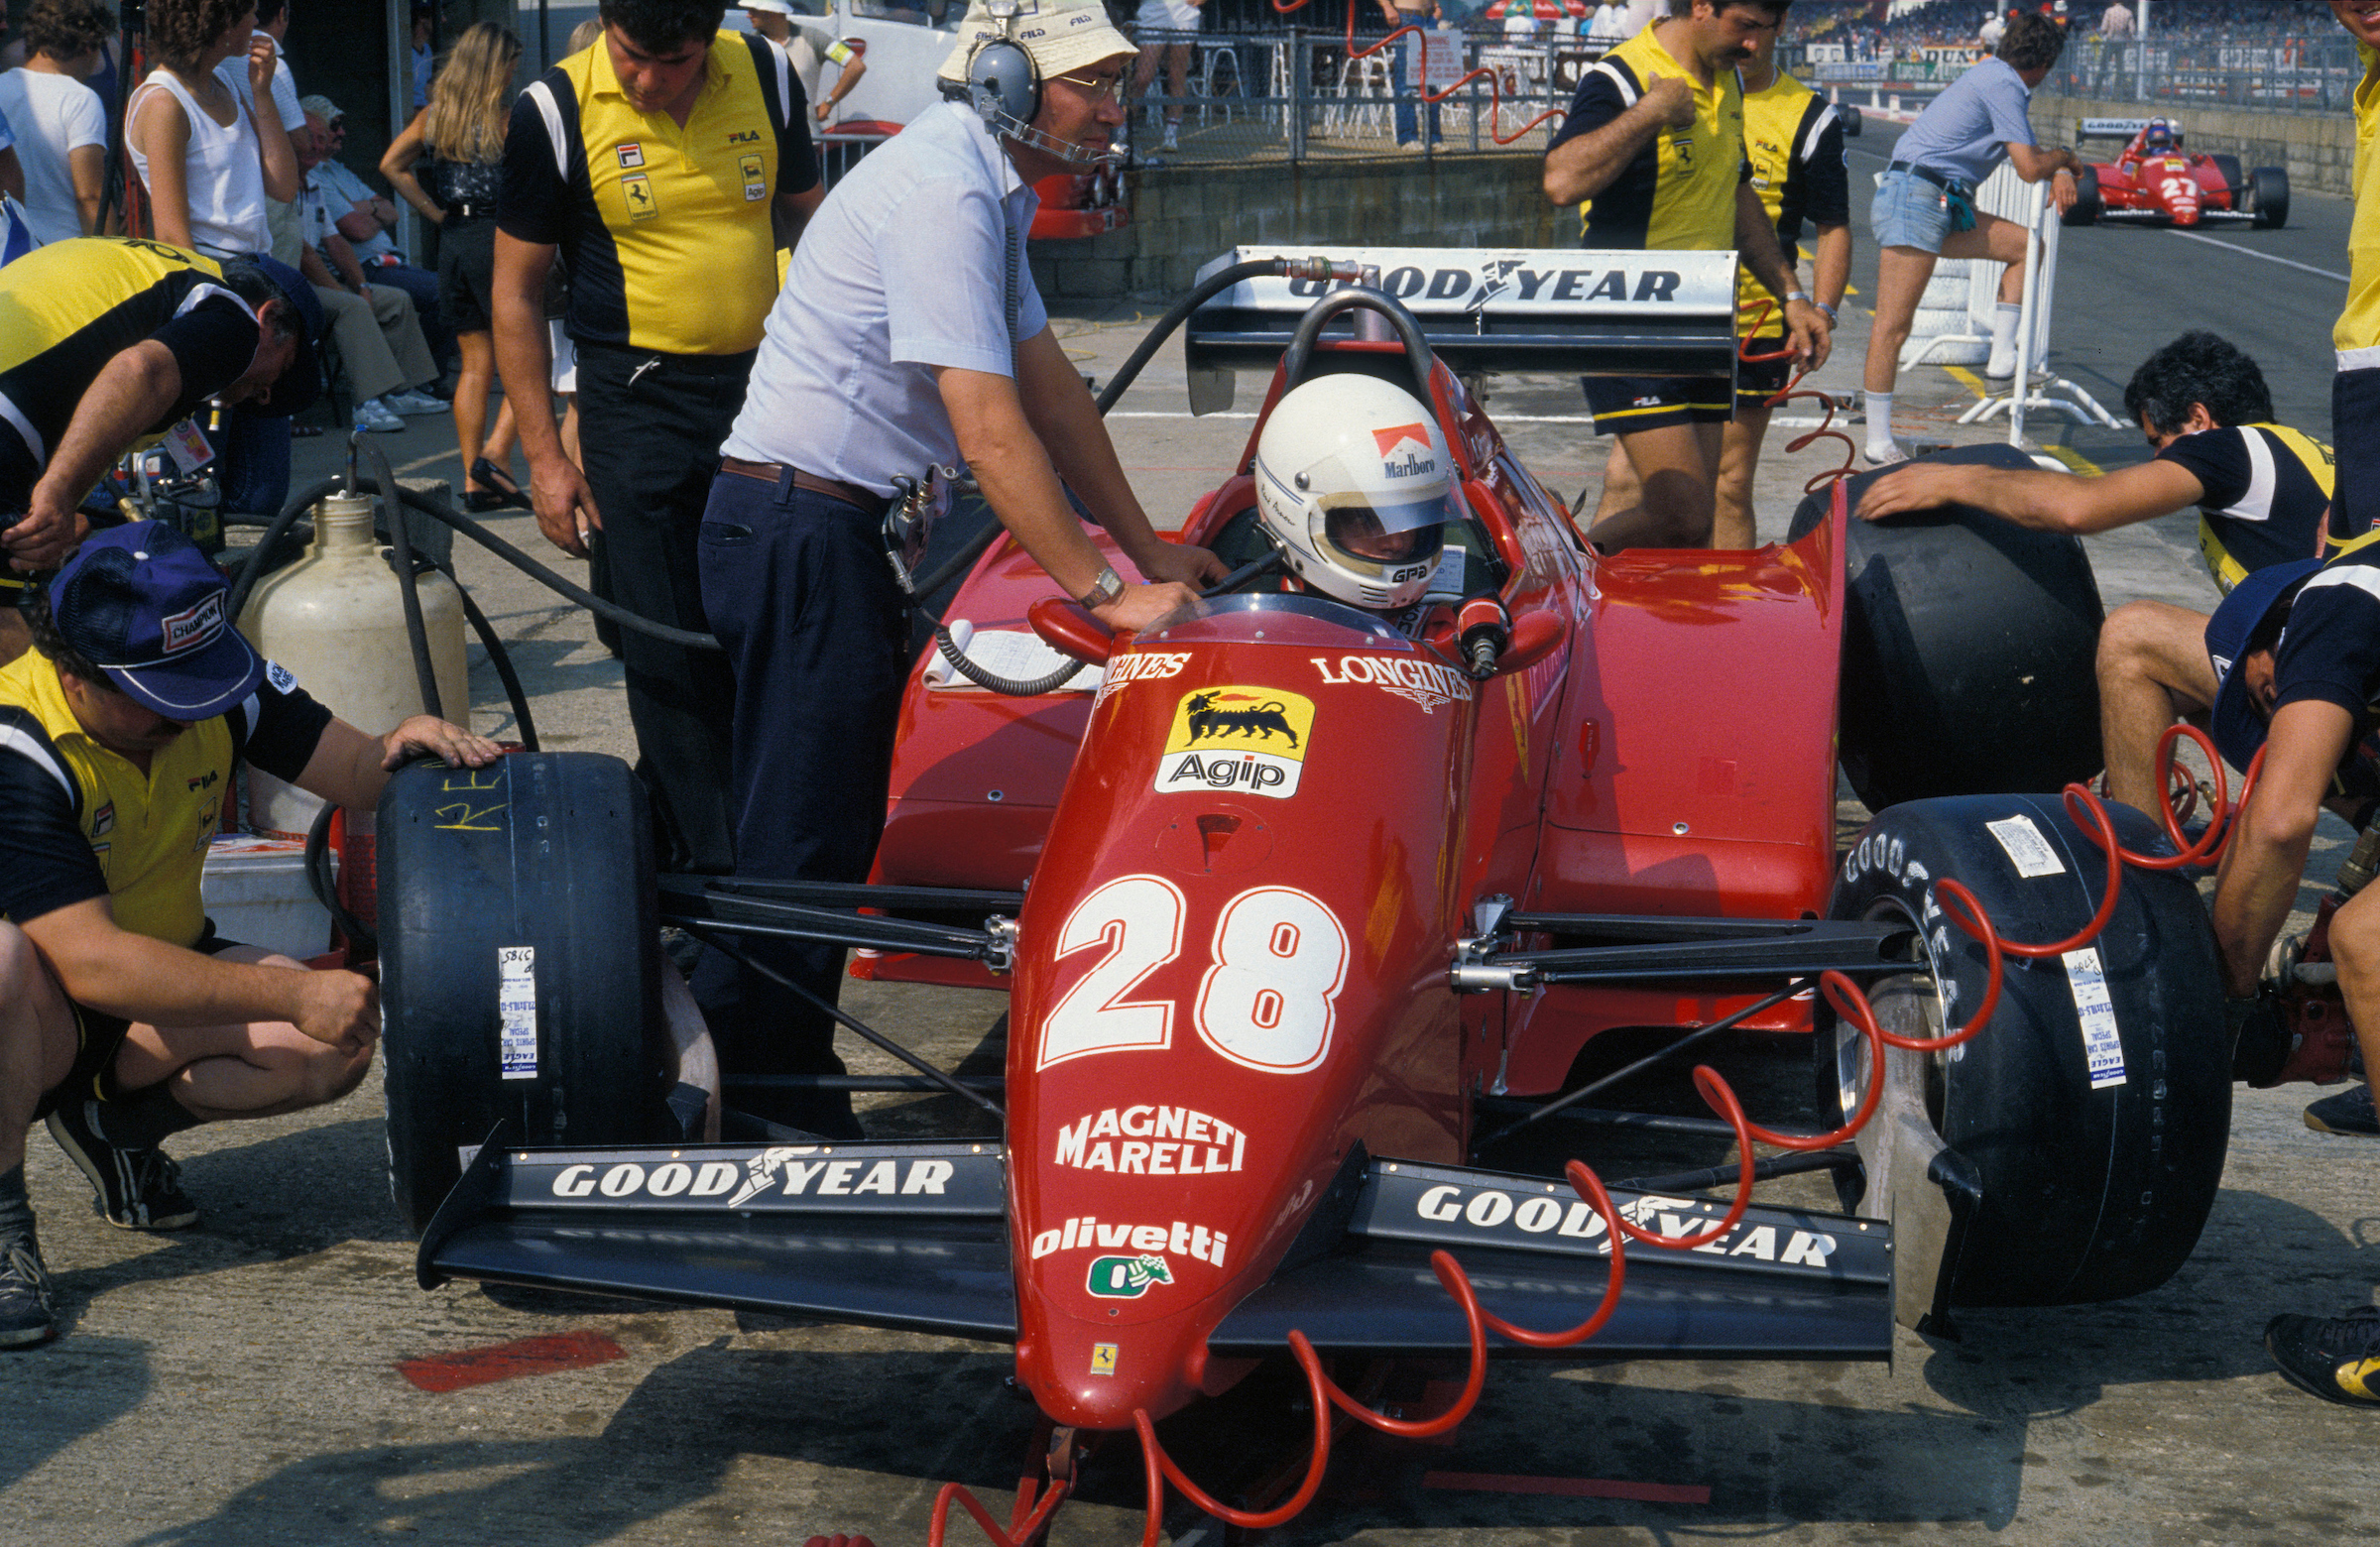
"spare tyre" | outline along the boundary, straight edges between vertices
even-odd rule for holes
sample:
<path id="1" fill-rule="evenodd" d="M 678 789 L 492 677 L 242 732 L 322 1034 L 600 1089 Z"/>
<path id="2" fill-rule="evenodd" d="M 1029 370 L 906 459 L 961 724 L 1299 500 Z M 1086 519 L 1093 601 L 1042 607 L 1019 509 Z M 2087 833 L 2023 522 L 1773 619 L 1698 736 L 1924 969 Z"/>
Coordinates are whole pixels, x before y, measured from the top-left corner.
<path id="1" fill-rule="evenodd" d="M 2101 769 L 2094 657 L 2103 611 L 2089 563 L 2078 537 L 2027 530 L 1969 507 L 1956 506 L 1875 523 L 1849 519 L 1845 544 L 1846 612 L 1841 670 L 1840 737 L 1843 772 L 1870 811 L 1933 796 L 2056 789 Z M 2012 446 L 1993 444 L 1953 448 L 1926 459 L 1938 463 L 2027 469 L 2031 459 Z M 1830 494 L 1805 498 L 1789 530 L 1796 539 L 1827 518 Z M 1852 510 L 1879 472 L 1870 471 L 1837 484 Z"/>
<path id="2" fill-rule="evenodd" d="M 417 764 L 392 776 L 378 807 L 379 891 L 388 1146 L 392 1189 L 400 1213 L 417 1236 L 460 1174 L 459 1152 L 507 1120 L 520 1143 L 594 1147 L 667 1138 L 666 1117 L 655 883 L 647 797 L 624 762 L 593 753 L 548 753 L 512 756 L 480 771 Z"/>
<path id="3" fill-rule="evenodd" d="M 1942 1053 L 1890 1050 L 1885 1103 L 1859 1138 L 1865 1178 L 1843 1184 L 1846 1207 L 1894 1220 L 1904 1291 L 1935 1307 L 2059 1305 L 2124 1298 L 2162 1285 L 2191 1254 L 2219 1187 L 2229 1130 L 2231 1068 L 2212 927 L 2192 884 L 2173 875 L 2126 869 L 2113 917 L 2096 939 L 2060 959 L 2006 960 L 2001 998 L 1989 1023 L 1973 1041 Z M 1887 1031 L 1936 1038 L 1965 1022 L 1986 989 L 1985 951 L 1942 912 L 1934 888 L 1952 878 L 1971 889 L 2004 938 L 2039 944 L 2071 937 L 2092 918 L 2105 893 L 2105 856 L 2053 796 L 1976 796 L 1894 807 L 1874 818 L 1848 853 L 1829 909 L 1831 918 L 1904 920 L 1918 926 L 1910 972 L 1872 984 L 1869 996 Z M 1866 1039 L 1822 1012 L 1817 1050 L 1820 1121 L 1832 1123 L 1858 1109 L 1872 1073 Z M 2149 818 L 2125 806 L 2110 806 L 2121 842 L 2138 853 L 2168 853 Z M 1956 1217 L 1948 1229 L 1926 1228 L 1928 1196 Z"/>

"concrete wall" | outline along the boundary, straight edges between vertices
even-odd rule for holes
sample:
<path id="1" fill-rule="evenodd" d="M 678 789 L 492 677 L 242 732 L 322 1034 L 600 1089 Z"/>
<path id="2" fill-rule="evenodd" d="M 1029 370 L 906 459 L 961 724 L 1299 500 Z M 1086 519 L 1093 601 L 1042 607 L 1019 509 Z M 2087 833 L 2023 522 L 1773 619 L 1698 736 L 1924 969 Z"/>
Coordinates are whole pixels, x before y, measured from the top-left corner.
<path id="1" fill-rule="evenodd" d="M 1178 295 L 1188 289 L 1199 266 L 1237 245 L 1311 241 L 1343 244 L 1551 247 L 1576 243 L 1576 215 L 1547 205 L 1540 188 L 1541 155 L 1498 153 L 1288 164 L 1193 164 L 1140 169 L 1131 176 L 1132 223 L 1122 230 L 1091 239 L 1037 244 L 1030 253 L 1034 277 L 1044 297 L 1111 298 L 1128 295 Z"/>
<path id="2" fill-rule="evenodd" d="M 2045 144 L 2073 144 L 2078 120 L 2084 117 L 2148 117 L 2164 112 L 2183 127 L 2192 151 L 2237 155 L 2245 169 L 2275 165 L 2287 171 L 2293 188 L 2350 196 L 2355 136 L 2352 113 L 2344 109 L 2325 113 L 2283 111 L 2247 107 L 2188 106 L 2169 108 L 2151 104 L 2100 101 L 2036 93 L 2031 102 L 2031 120 Z M 2111 160 L 2119 146 L 2114 141 L 2092 141 L 2083 150 L 2090 159 Z"/>

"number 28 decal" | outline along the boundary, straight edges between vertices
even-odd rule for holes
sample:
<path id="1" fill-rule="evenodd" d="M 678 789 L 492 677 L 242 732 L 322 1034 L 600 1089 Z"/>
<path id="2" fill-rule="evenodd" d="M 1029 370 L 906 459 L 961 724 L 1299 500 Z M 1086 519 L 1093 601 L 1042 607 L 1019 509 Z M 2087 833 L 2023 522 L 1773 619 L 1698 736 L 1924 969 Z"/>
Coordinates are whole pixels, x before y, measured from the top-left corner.
<path id="1" fill-rule="evenodd" d="M 1216 1054 L 1245 1067 L 1281 1074 L 1310 1071 L 1327 1057 L 1335 1015 L 1335 999 L 1345 984 L 1349 947 L 1346 932 L 1328 908 L 1308 892 L 1286 887 L 1260 887 L 1238 893 L 1220 909 L 1193 1012 L 1198 1035 Z M 1104 944 L 1107 953 L 1067 991 L 1043 1021 L 1037 1068 L 1092 1054 L 1171 1046 L 1175 1006 L 1170 1000 L 1133 1000 L 1130 996 L 1150 975 L 1182 955 L 1185 899 L 1178 886 L 1158 876 L 1132 875 L 1110 882 L 1086 896 L 1067 917 L 1056 948 L 1060 958 Z"/>

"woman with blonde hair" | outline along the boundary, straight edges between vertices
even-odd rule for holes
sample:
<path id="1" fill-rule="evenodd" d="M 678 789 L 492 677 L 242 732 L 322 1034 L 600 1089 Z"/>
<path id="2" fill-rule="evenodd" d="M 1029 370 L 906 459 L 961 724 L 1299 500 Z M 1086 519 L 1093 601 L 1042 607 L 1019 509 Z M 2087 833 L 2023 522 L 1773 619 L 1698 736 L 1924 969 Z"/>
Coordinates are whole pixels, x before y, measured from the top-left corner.
<path id="1" fill-rule="evenodd" d="M 510 401 L 501 404 L 492 432 L 481 438 L 494 372 L 491 299 L 496 206 L 502 189 L 504 145 L 522 44 L 510 28 L 483 21 L 464 32 L 433 78 L 427 103 L 384 154 L 380 168 L 400 196 L 440 228 L 438 269 L 440 317 L 455 335 L 461 362 L 452 407 L 465 478 L 465 505 L 474 512 L 530 505 L 509 469 L 516 432 Z"/>

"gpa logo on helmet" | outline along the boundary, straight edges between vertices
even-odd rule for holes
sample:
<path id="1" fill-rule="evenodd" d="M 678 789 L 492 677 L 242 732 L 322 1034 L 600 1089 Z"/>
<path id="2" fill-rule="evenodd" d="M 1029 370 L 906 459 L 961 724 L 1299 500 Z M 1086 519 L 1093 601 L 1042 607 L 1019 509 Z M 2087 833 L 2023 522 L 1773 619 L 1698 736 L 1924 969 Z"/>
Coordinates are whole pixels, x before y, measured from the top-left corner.
<path id="1" fill-rule="evenodd" d="M 186 611 L 164 617 L 161 622 L 163 652 L 172 654 L 209 644 L 224 624 L 224 592 L 214 591 Z"/>
<path id="2" fill-rule="evenodd" d="M 1154 1285 L 1174 1283 L 1167 1259 L 1161 1255 L 1142 1253 L 1134 1256 L 1107 1255 L 1095 1257 L 1087 1270 L 1086 1291 L 1095 1298 L 1137 1299 Z"/>

